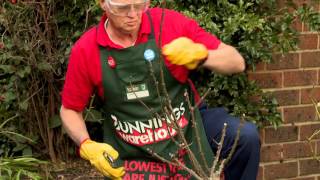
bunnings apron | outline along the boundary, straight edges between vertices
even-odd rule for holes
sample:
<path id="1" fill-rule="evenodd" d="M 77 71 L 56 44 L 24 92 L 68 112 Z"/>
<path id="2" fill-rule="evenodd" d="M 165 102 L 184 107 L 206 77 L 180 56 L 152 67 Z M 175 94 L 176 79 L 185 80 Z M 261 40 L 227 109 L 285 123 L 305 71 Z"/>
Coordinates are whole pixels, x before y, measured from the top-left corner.
<path id="1" fill-rule="evenodd" d="M 177 147 L 181 142 L 177 136 L 177 132 L 172 126 L 172 120 L 176 119 L 179 126 L 183 129 L 183 133 L 186 138 L 190 148 L 194 153 L 198 162 L 204 167 L 206 163 L 210 168 L 213 161 L 213 153 L 208 143 L 198 109 L 196 109 L 195 114 L 198 130 L 200 134 L 201 148 L 205 157 L 201 157 L 199 152 L 200 148 L 197 143 L 194 129 L 187 101 L 183 95 L 187 89 L 191 100 L 193 96 L 188 83 L 182 84 L 177 81 L 170 73 L 162 61 L 159 63 L 159 50 L 156 44 L 151 16 L 147 12 L 152 31 L 146 43 L 119 50 L 114 50 L 101 47 L 100 48 L 104 93 L 103 111 L 107 119 L 103 122 L 104 138 L 104 142 L 113 146 L 119 153 L 120 159 L 116 161 L 121 163 L 125 167 L 126 173 L 123 179 L 140 179 L 153 180 L 174 179 L 194 179 L 189 173 L 181 168 L 165 163 L 154 156 L 156 154 L 167 160 L 171 161 L 173 156 L 186 166 L 194 170 L 185 149 Z M 160 63 L 164 73 L 164 79 L 169 97 L 172 101 L 173 116 L 166 115 L 163 108 L 165 96 L 163 89 L 160 84 Z M 156 87 L 154 76 L 159 83 L 159 88 Z M 149 68 L 151 65 L 153 70 Z"/>

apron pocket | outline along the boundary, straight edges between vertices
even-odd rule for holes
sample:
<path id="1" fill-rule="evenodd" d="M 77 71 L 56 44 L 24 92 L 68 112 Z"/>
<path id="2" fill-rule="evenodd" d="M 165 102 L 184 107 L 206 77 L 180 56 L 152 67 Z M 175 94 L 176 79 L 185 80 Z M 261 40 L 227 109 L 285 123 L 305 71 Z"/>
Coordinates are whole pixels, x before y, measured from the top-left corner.
<path id="1" fill-rule="evenodd" d="M 118 64 L 117 69 L 116 67 L 116 72 L 118 76 L 125 84 L 130 85 L 131 83 L 134 84 L 138 82 L 142 82 L 146 77 L 149 73 L 149 71 L 146 61 L 137 61 L 130 63 Z"/>

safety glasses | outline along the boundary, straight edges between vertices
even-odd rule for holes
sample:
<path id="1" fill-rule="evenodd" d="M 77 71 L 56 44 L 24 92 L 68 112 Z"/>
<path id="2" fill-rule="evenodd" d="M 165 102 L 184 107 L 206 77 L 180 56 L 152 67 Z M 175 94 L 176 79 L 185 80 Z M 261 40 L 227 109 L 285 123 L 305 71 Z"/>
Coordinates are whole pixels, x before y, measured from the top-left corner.
<path id="1" fill-rule="evenodd" d="M 137 2 L 129 4 L 123 3 L 114 2 L 111 0 L 106 0 L 106 4 L 108 7 L 111 13 L 118 16 L 128 16 L 131 11 L 132 13 L 132 11 L 138 14 L 142 13 L 146 11 L 148 7 L 148 0 L 141 0 Z"/>

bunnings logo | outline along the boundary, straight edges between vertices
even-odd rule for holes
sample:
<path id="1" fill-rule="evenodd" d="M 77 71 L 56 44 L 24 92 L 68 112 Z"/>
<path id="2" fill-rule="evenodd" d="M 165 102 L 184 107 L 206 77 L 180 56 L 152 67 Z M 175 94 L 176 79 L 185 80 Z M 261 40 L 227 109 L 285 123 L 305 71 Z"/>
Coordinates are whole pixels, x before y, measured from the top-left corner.
<path id="1" fill-rule="evenodd" d="M 114 122 L 114 126 L 118 135 L 125 141 L 129 143 L 134 145 L 141 146 L 148 144 L 152 144 L 158 142 L 169 139 L 172 136 L 176 136 L 177 132 L 173 127 L 173 119 L 177 120 L 178 127 L 184 128 L 188 124 L 188 120 L 184 116 L 185 110 L 184 103 L 181 103 L 179 107 L 174 108 L 173 111 L 174 115 L 170 117 L 166 116 L 159 118 L 155 118 L 147 119 L 144 121 L 129 121 L 131 122 L 119 120 L 115 115 L 110 115 Z"/>

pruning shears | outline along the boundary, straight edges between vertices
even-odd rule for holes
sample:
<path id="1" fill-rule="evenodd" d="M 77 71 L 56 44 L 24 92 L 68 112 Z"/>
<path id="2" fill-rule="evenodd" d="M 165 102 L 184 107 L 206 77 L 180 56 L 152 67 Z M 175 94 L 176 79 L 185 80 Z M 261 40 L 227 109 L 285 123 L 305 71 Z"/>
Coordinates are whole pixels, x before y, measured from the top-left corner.
<path id="1" fill-rule="evenodd" d="M 107 161 L 108 161 L 112 168 L 118 168 L 122 166 L 123 166 L 123 161 L 118 158 L 119 159 L 115 160 L 105 151 L 104 150 L 103 155 Z"/>

